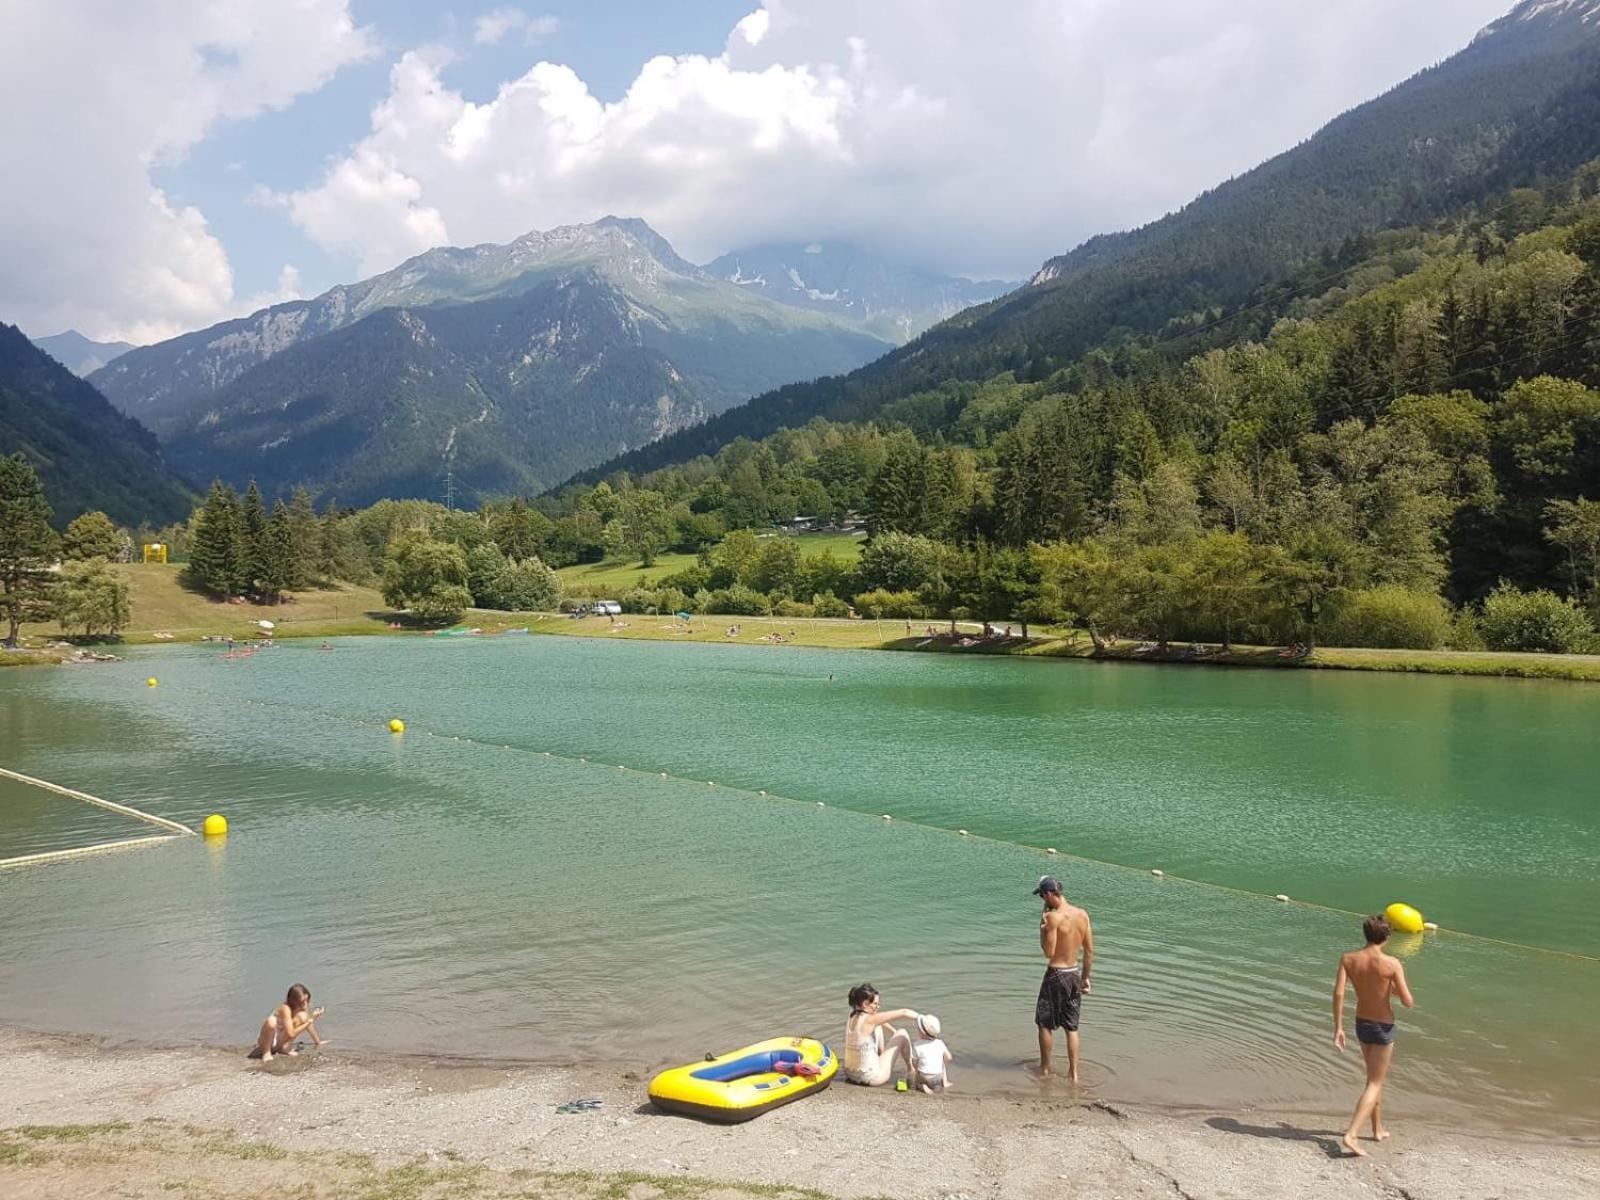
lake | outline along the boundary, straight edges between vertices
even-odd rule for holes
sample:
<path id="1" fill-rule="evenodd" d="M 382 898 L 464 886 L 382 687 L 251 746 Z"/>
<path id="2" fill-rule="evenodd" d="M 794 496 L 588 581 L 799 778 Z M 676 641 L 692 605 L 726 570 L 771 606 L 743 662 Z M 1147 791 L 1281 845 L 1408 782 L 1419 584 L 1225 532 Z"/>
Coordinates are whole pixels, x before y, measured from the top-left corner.
<path id="1" fill-rule="evenodd" d="M 840 1039 L 850 985 L 870 979 L 889 1005 L 938 1012 L 956 1057 L 956 1087 L 1028 1094 L 1038 960 L 1036 878 L 1048 870 L 1094 915 L 1098 957 L 1084 1017 L 1086 1081 L 1095 1094 L 1144 1102 L 1344 1113 L 1360 1085 L 1359 1055 L 1331 1050 L 1327 1003 L 1337 952 L 1360 944 L 1358 917 L 1400 899 L 1417 905 L 1446 932 L 1398 940 L 1420 1006 L 1402 1019 L 1390 1120 L 1412 1113 L 1578 1134 L 1600 1119 L 1600 1028 L 1588 1006 L 1600 983 L 1600 688 L 1544 682 L 980 659 L 927 655 L 506 636 L 290 642 L 240 661 L 199 646 L 144 649 L 111 666 L 0 671 L 0 765 L 190 823 L 225 812 L 231 835 L 0 873 L 0 1020 L 26 1026 L 177 1043 L 245 1043 L 290 982 L 308 982 L 336 1047 L 540 1061 L 617 1060 L 648 1070 L 784 1032 Z M 157 832 L 80 802 L 0 780 L 0 857 Z"/>

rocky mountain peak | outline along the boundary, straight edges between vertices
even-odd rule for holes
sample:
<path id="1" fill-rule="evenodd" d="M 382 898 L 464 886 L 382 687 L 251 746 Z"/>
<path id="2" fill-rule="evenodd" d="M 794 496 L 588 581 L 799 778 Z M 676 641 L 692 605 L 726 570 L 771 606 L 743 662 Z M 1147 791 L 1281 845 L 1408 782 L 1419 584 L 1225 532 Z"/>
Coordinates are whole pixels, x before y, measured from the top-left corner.
<path id="1" fill-rule="evenodd" d="M 1479 42 L 1497 35 L 1518 32 L 1543 32 L 1559 27 L 1565 32 L 1579 32 L 1585 30 L 1593 34 L 1600 34 L 1600 0 L 1522 0 L 1508 14 L 1486 27 L 1474 41 Z"/>

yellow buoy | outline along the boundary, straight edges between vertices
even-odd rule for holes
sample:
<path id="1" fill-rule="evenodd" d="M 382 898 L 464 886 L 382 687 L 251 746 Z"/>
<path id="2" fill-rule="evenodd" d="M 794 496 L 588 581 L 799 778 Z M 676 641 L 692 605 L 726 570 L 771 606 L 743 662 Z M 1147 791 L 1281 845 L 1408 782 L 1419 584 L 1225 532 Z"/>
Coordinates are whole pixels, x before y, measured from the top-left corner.
<path id="1" fill-rule="evenodd" d="M 1424 920 L 1422 914 L 1414 907 L 1408 904 L 1397 902 L 1391 904 L 1385 909 L 1384 917 L 1394 931 L 1402 933 L 1421 933 L 1424 929 Z"/>
<path id="2" fill-rule="evenodd" d="M 228 830 L 228 823 L 225 817 L 220 814 L 211 814 L 205 818 L 202 826 L 204 835 L 208 837 L 226 836 Z"/>
<path id="3" fill-rule="evenodd" d="M 405 729 L 405 725 L 402 719 L 396 718 L 391 718 L 388 723 L 388 728 L 391 733 L 403 733 Z"/>
<path id="4" fill-rule="evenodd" d="M 158 686 L 158 679 L 152 676 L 146 679 L 147 686 L 153 688 Z"/>

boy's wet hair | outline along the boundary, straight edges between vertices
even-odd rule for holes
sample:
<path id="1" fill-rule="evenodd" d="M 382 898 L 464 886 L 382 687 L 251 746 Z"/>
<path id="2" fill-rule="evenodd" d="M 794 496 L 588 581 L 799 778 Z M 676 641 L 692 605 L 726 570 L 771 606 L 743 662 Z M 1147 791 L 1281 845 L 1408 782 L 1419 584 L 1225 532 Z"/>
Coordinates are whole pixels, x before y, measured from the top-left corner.
<path id="1" fill-rule="evenodd" d="M 1380 915 L 1374 915 L 1366 919 L 1363 923 L 1363 931 L 1367 944 L 1380 944 L 1386 941 L 1391 936 L 1392 928 L 1384 916 Z"/>

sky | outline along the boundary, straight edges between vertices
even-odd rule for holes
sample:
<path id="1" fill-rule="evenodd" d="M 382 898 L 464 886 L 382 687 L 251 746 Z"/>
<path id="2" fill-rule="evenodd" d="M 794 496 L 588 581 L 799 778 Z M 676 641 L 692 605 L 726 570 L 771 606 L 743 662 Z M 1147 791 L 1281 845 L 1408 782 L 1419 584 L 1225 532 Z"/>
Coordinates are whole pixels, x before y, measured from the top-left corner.
<path id="1" fill-rule="evenodd" d="M 1020 279 L 1093 234 L 1142 225 L 1309 136 L 1334 116 L 1459 50 L 1512 0 L 547 0 L 4 0 L 0 5 L 0 139 L 6 170 L 0 193 L 0 318 L 40 337 L 71 327 L 99 340 L 155 341 L 385 270 L 433 245 L 508 241 L 524 232 L 614 215 L 643 217 L 694 262 L 765 241 L 842 240 L 907 264 L 980 278 Z"/>

